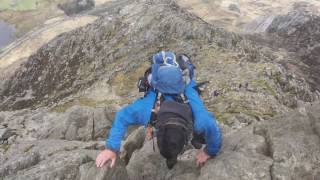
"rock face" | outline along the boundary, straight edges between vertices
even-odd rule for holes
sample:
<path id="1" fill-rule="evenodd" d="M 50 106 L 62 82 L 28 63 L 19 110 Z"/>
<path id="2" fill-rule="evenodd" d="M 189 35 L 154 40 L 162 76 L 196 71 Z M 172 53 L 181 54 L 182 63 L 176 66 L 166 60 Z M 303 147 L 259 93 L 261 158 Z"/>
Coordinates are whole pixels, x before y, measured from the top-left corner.
<path id="1" fill-rule="evenodd" d="M 311 15 L 300 8 L 284 16 L 277 16 L 264 28 L 267 32 L 268 42 L 265 38 L 250 37 L 228 32 L 206 22 L 182 8 L 175 1 L 165 0 L 141 0 L 135 1 L 119 0 L 90 12 L 100 16 L 95 22 L 59 36 L 37 51 L 15 72 L 0 83 L 0 171 L 0 179 L 68 179 L 72 180 L 99 179 L 148 179 L 152 180 L 205 179 L 281 180 L 320 179 L 320 103 L 315 103 L 319 98 L 317 91 L 317 76 L 313 77 L 317 68 L 319 37 L 319 17 Z M 122 148 L 121 158 L 114 169 L 96 169 L 94 161 L 97 154 L 104 146 L 105 135 L 109 132 L 116 110 L 140 96 L 135 86 L 138 78 L 149 65 L 146 60 L 154 53 L 164 49 L 169 49 L 190 55 L 197 68 L 197 81 L 211 81 L 202 97 L 209 110 L 214 112 L 224 130 L 223 146 L 219 155 L 210 160 L 202 168 L 196 167 L 194 156 L 197 151 L 189 147 L 179 158 L 179 162 L 173 169 L 168 170 L 156 147 L 154 152 L 152 141 L 145 140 L 145 128 L 139 128 L 127 136 Z M 295 71 L 287 67 L 289 62 L 299 68 Z M 300 58 L 304 64 L 309 65 L 305 70 L 301 64 L 295 64 Z M 231 10 L 238 12 L 237 6 L 229 6 Z M 299 73 L 305 71 L 310 68 L 310 74 Z"/>
<path id="2" fill-rule="evenodd" d="M 319 179 L 320 166 L 319 162 L 320 154 L 320 140 L 318 135 L 314 129 L 314 123 L 318 123 L 319 119 L 316 120 L 305 115 L 297 113 L 292 113 L 280 118 L 276 119 L 271 123 L 260 129 L 255 133 L 263 133 L 267 138 L 267 140 L 270 145 L 270 154 L 274 161 L 271 167 L 271 174 L 273 179 Z M 316 113 L 309 116 L 319 116 Z M 317 109 L 319 109 L 318 105 Z"/>
<path id="3" fill-rule="evenodd" d="M 12 76 L 5 82 L 0 93 L 0 110 L 14 110 L 26 108 L 35 108 L 43 106 L 55 106 L 67 97 L 71 99 L 75 96 L 87 100 L 84 105 L 93 106 L 107 106 L 112 101 L 121 101 L 117 104 L 122 105 L 129 102 L 137 96 L 135 84 L 147 66 L 146 61 L 151 54 L 161 49 L 173 49 L 177 52 L 190 54 L 198 68 L 198 79 L 212 81 L 204 98 L 212 111 L 216 112 L 219 119 L 233 123 L 232 117 L 241 112 L 253 120 L 267 119 L 297 106 L 297 100 L 310 101 L 317 99 L 317 95 L 311 92 L 309 86 L 304 79 L 294 74 L 287 72 L 280 63 L 286 56 L 267 47 L 261 46 L 239 36 L 225 31 L 208 24 L 197 17 L 185 11 L 172 1 L 142 1 L 132 2 L 122 1 L 109 6 L 120 11 L 107 10 L 108 15 L 104 14 L 101 18 L 90 25 L 59 36 L 42 48 L 35 54 Z M 87 97 L 82 92 L 89 88 L 98 88 L 102 82 L 106 83 L 111 87 L 105 88 L 121 97 L 126 94 L 128 98 L 110 99 L 100 98 L 93 100 Z"/>
<path id="4" fill-rule="evenodd" d="M 58 179 L 94 179 L 98 180 L 109 179 L 128 179 L 124 166 L 119 160 L 115 168 L 110 170 L 106 167 L 102 169 L 96 169 L 94 161 L 98 152 L 95 148 L 95 143 L 87 143 L 76 141 L 50 140 L 45 140 L 43 141 L 26 141 L 15 144 L 7 151 L 1 162 L 0 174 L 2 178 L 6 180 L 13 179 Z"/>
<path id="5" fill-rule="evenodd" d="M 72 0 L 72 1 L 57 5 L 59 9 L 63 10 L 66 15 L 73 15 L 81 12 L 87 10 L 92 9 L 94 6 L 95 5 L 94 0 Z"/>
<path id="6" fill-rule="evenodd" d="M 203 180 L 206 179 L 233 180 L 242 179 L 246 180 L 261 179 L 269 180 L 276 179 L 281 179 L 285 180 L 294 179 L 319 179 L 320 167 L 319 160 L 320 156 L 319 115 L 320 106 L 317 104 L 306 110 L 307 113 L 292 112 L 268 121 L 249 126 L 240 130 L 226 134 L 224 138 L 222 150 L 220 154 L 205 164 L 200 170 L 196 167 L 194 158 L 195 150 L 188 150 L 180 157 L 177 165 L 171 170 L 166 169 L 165 161 L 157 151 L 153 153 L 151 141 L 146 142 L 143 148 L 133 154 L 127 167 L 128 172 L 130 177 L 134 179 L 184 179 L 182 178 Z"/>
<path id="7" fill-rule="evenodd" d="M 319 10 L 311 5 L 307 3 L 297 3 L 292 11 L 285 15 L 276 17 L 270 26 L 268 27 L 267 32 L 278 37 L 275 37 L 282 40 L 278 42 L 278 46 L 285 47 L 289 52 L 293 52 L 298 58 L 298 62 L 293 63 L 302 66 L 300 62 L 302 61 L 306 66 L 303 70 L 306 74 L 309 81 L 315 89 L 320 90 L 320 85 L 319 87 L 320 79 L 319 69 L 320 59 L 320 16 L 318 16 Z"/>
<path id="8" fill-rule="evenodd" d="M 14 112 L 0 112 L 0 117 L 3 118 L 2 124 L 6 124 L 9 128 L 17 130 L 14 134 L 19 135 L 15 138 L 30 139 L 52 139 L 75 140 L 86 141 L 99 139 L 104 138 L 107 132 L 111 126 L 112 117 L 114 116 L 114 111 L 109 111 L 103 108 L 99 108 L 95 109 L 78 106 L 74 106 L 64 113 L 51 112 L 47 110 L 29 111 L 25 110 Z"/>
<path id="9" fill-rule="evenodd" d="M 161 156 L 157 147 L 155 143 L 155 151 L 153 151 L 153 144 L 152 140 L 145 142 L 144 146 L 139 150 L 133 153 L 132 157 L 127 167 L 128 174 L 131 180 L 136 180 L 141 179 L 150 180 L 155 179 L 153 180 L 176 179 L 183 179 L 190 180 L 195 179 L 199 174 L 199 169 L 197 168 L 194 160 L 195 150 L 188 150 L 179 158 L 179 162 L 175 165 L 173 169 L 169 170 L 166 165 L 165 159 Z M 156 142 L 156 138 L 154 141 Z"/>
<path id="10" fill-rule="evenodd" d="M 320 52 L 319 48 L 320 40 L 319 36 L 320 32 L 320 24 L 319 7 L 307 2 L 296 2 L 288 13 L 276 16 L 274 15 L 260 17 L 253 22 L 247 25 L 246 28 L 249 33 L 259 33 L 257 38 L 256 35 L 253 39 L 260 41 L 275 49 L 278 48 L 283 48 L 291 55 L 283 63 L 289 71 L 301 71 L 295 74 L 301 74 L 308 82 L 311 86 L 313 91 L 319 90 L 319 68 Z"/>

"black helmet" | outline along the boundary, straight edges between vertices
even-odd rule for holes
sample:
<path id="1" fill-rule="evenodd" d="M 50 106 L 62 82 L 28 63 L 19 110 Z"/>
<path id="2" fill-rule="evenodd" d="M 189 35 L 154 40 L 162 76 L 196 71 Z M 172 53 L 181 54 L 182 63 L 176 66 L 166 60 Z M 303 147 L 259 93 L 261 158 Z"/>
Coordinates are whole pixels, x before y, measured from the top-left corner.
<path id="1" fill-rule="evenodd" d="M 161 103 L 161 107 L 158 113 L 157 118 L 156 124 L 157 132 L 157 142 L 160 153 L 165 159 L 166 157 L 167 167 L 170 169 L 176 164 L 178 155 L 182 152 L 185 144 L 187 144 L 190 135 L 192 131 L 193 122 L 192 121 L 192 113 L 190 107 L 186 104 L 179 103 L 174 101 L 165 101 Z"/>
<path id="2" fill-rule="evenodd" d="M 169 125 L 160 128 L 157 133 L 157 143 L 161 154 L 165 159 L 166 157 L 167 167 L 170 169 L 176 164 L 178 155 L 182 152 L 183 149 L 187 139 L 186 134 L 186 130 L 182 127 L 177 125 L 173 125 L 169 124 Z"/>

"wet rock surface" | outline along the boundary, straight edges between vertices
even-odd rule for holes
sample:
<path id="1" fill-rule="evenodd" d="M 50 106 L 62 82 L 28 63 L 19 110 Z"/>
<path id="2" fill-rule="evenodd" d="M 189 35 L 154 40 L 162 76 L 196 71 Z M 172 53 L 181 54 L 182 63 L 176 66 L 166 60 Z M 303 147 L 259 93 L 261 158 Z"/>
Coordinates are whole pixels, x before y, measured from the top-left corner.
<path id="1" fill-rule="evenodd" d="M 11 75 L 3 79 L 0 86 L 0 179 L 121 179 L 171 180 L 187 179 L 222 179 L 267 180 L 320 179 L 320 113 L 319 94 L 317 90 L 317 74 L 319 17 L 306 10 L 302 3 L 287 15 L 274 17 L 261 31 L 267 33 L 267 37 L 277 37 L 278 41 L 272 39 L 254 38 L 228 32 L 206 22 L 182 8 L 172 0 L 145 0 L 135 1 L 119 0 L 91 13 L 99 14 L 100 18 L 91 24 L 58 36 L 40 49 L 34 54 Z M 191 56 L 197 68 L 197 81 L 209 81 L 202 98 L 210 111 L 214 112 L 223 129 L 224 135 L 223 147 L 219 155 L 211 159 L 202 167 L 196 167 L 195 158 L 196 150 L 190 147 L 180 156 L 177 164 L 172 170 L 167 169 L 165 161 L 160 155 L 155 141 L 155 152 L 153 148 L 153 141 L 145 140 L 145 128 L 139 128 L 127 134 L 117 166 L 113 169 L 95 167 L 94 161 L 97 155 L 104 147 L 104 140 L 111 126 L 116 110 L 139 97 L 136 87 L 136 81 L 148 66 L 147 58 L 155 52 L 163 49 L 171 49 L 179 53 L 185 53 Z M 231 11 L 241 12 L 241 6 L 229 6 Z M 288 64 L 294 65 L 296 69 L 292 70 Z M 299 59 L 303 64 L 297 64 Z"/>
<path id="2" fill-rule="evenodd" d="M 15 31 L 14 27 L 13 27 L 6 23 L 1 20 L 0 21 L 0 33 L 2 34 L 0 38 L 0 49 L 2 48 L 11 42 L 15 39 L 14 33 Z"/>

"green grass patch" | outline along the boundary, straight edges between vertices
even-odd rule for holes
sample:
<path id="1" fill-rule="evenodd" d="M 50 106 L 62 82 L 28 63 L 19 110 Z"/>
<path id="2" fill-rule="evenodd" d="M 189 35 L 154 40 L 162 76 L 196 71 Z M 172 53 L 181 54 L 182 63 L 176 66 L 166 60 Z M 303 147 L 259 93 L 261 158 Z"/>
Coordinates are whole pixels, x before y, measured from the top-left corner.
<path id="1" fill-rule="evenodd" d="M 232 115 L 231 113 L 223 112 L 215 112 L 214 114 L 217 120 L 222 123 L 224 124 L 228 124 L 227 121 L 229 119 L 233 116 Z"/>
<path id="2" fill-rule="evenodd" d="M 79 97 L 79 98 L 65 103 L 52 108 L 51 111 L 54 112 L 58 112 L 60 113 L 67 112 L 65 111 L 72 107 L 76 105 L 91 107 L 95 107 L 97 106 L 97 102 L 95 100 L 85 97 Z"/>
<path id="3" fill-rule="evenodd" d="M 274 117 L 277 113 L 272 111 L 264 112 L 258 111 L 260 110 L 247 109 L 244 107 L 237 107 L 233 108 L 229 109 L 228 108 L 227 113 L 234 114 L 243 113 L 249 116 L 256 118 L 256 119 L 260 119 L 260 117 L 264 118 L 265 119 L 272 117 Z"/>
<path id="4" fill-rule="evenodd" d="M 33 147 L 36 147 L 34 146 L 36 145 L 32 144 L 28 146 L 24 149 L 24 151 L 25 153 L 30 151 Z"/>
<path id="5" fill-rule="evenodd" d="M 263 80 L 259 79 L 261 80 L 254 80 L 252 83 L 253 86 L 257 87 L 261 87 L 265 89 L 269 93 L 277 99 L 278 99 L 277 93 L 274 89 L 274 88 L 271 87 L 267 81 Z"/>
<path id="6" fill-rule="evenodd" d="M 34 10 L 47 3 L 47 0 L 0 0 L 0 11 L 3 10 L 8 10 L 21 11 Z"/>
<path id="7" fill-rule="evenodd" d="M 4 153 L 6 153 L 9 149 L 11 145 L 9 144 L 2 144 L 1 146 L 0 144 L 0 148 L 4 150 Z"/>

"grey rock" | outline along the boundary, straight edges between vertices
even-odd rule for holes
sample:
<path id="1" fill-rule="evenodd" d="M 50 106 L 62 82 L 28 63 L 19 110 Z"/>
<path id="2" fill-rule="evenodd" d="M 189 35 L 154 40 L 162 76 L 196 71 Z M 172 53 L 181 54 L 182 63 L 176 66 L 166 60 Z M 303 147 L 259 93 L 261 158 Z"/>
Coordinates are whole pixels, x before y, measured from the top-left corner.
<path id="1" fill-rule="evenodd" d="M 197 180 L 211 180 L 215 179 L 228 180 L 226 179 L 235 180 L 241 179 L 248 180 L 259 180 L 257 179 L 271 180 L 270 173 L 270 167 L 272 163 L 271 159 L 261 155 L 247 155 L 242 153 L 236 152 L 231 153 L 227 153 L 220 155 L 216 158 L 205 165 L 201 170 L 200 176 Z"/>
<path id="2" fill-rule="evenodd" d="M 67 2 L 62 4 L 58 4 L 58 8 L 59 8 L 64 11 L 66 15 L 72 15 L 77 14 L 84 11 L 89 10 L 93 8 L 95 4 L 94 0 L 72 0 L 71 2 Z"/>
<path id="3" fill-rule="evenodd" d="M 135 180 L 145 179 L 148 180 L 160 180 L 164 179 L 166 174 L 168 171 L 165 161 L 165 159 L 160 155 L 159 151 L 155 145 L 156 150 L 154 153 L 153 149 L 153 145 L 152 141 L 147 141 L 142 148 L 134 152 L 126 168 L 130 179 Z"/>
<path id="4" fill-rule="evenodd" d="M 2 164 L 0 170 L 1 176 L 5 179 L 62 179 L 104 179 L 127 179 L 127 175 L 124 163 L 119 160 L 118 159 L 116 167 L 110 170 L 105 166 L 104 168 L 100 169 L 96 167 L 94 161 L 99 151 L 95 150 L 95 142 L 91 142 L 87 143 L 76 141 L 50 140 L 46 140 L 42 141 L 27 141 L 12 145 L 5 154 L 5 161 L 0 163 Z M 88 147 L 94 148 L 92 150 Z"/>
<path id="5" fill-rule="evenodd" d="M 11 130 L 7 132 L 6 139 L 16 134 L 24 138 L 49 139 L 57 139 L 78 140 L 87 141 L 100 139 L 104 139 L 107 133 L 111 126 L 111 122 L 114 115 L 114 111 L 110 107 L 108 111 L 104 108 L 93 108 L 81 106 L 73 106 L 65 112 L 58 113 L 54 112 L 44 109 L 39 109 L 35 111 L 17 111 L 13 113 L 11 112 L 2 112 L 0 113 L 6 116 L 4 123 L 6 123 L 10 129 L 19 129 L 16 131 Z"/>
<path id="6" fill-rule="evenodd" d="M 132 132 L 127 138 L 123 144 L 120 156 L 126 163 L 126 165 L 129 161 L 133 152 L 138 149 L 139 149 L 143 146 L 146 136 L 146 131 L 144 127 L 139 127 L 139 128 Z"/>
<path id="7" fill-rule="evenodd" d="M 4 128 L 6 129 L 0 129 L 0 142 L 3 143 L 8 143 L 8 140 L 13 136 L 17 135 L 16 132 L 16 130 L 12 129 Z"/>
<path id="8" fill-rule="evenodd" d="M 316 9 L 310 4 L 306 2 L 299 2 L 301 3 L 296 3 L 293 10 L 287 14 L 276 17 L 270 25 L 267 30 L 268 33 L 278 39 L 273 45 L 276 45 L 285 48 L 290 52 L 294 52 L 299 59 L 291 63 L 299 67 L 299 70 L 305 74 L 307 81 L 311 84 L 314 89 L 319 89 L 319 83 L 320 81 L 318 68 L 319 70 L 320 48 L 319 44 L 320 42 L 319 34 L 320 36 L 320 18 L 317 13 L 312 9 Z M 303 62 L 307 68 L 301 65 L 299 65 Z"/>
<path id="9" fill-rule="evenodd" d="M 3 137 L 8 130 L 9 129 L 0 129 L 0 135 L 1 141 L 3 138 Z"/>
<path id="10" fill-rule="evenodd" d="M 292 112 L 278 117 L 273 120 L 254 124 L 236 131 L 230 132 L 224 137 L 223 146 L 219 155 L 209 161 L 201 168 L 201 172 L 197 171 L 194 160 L 195 150 L 189 150 L 179 157 L 178 163 L 172 170 L 168 170 L 165 165 L 164 159 L 156 152 L 152 152 L 152 142 L 148 141 L 140 150 L 134 152 L 127 167 L 128 172 L 130 177 L 134 179 L 148 178 L 153 179 L 176 179 L 190 177 L 199 179 L 251 179 L 264 179 L 268 180 L 275 179 L 305 179 L 318 177 L 319 171 L 319 163 L 320 139 L 317 130 L 318 126 L 313 126 L 319 122 L 319 104 L 314 104 L 307 109 L 308 115 L 302 114 L 298 112 Z"/>
<path id="11" fill-rule="evenodd" d="M 4 121 L 5 117 L 2 115 L 0 115 L 0 125 L 3 126 L 2 124 Z"/>
<path id="12" fill-rule="evenodd" d="M 167 168 L 165 160 L 160 154 L 156 144 L 155 145 L 155 151 L 153 151 L 153 144 L 151 140 L 150 141 L 146 141 L 143 147 L 133 153 L 128 165 L 126 166 L 130 179 L 135 180 L 144 179 L 164 180 L 175 179 L 173 180 L 185 179 L 190 180 L 198 176 L 200 172 L 196 166 L 195 159 L 195 149 L 187 150 L 183 155 L 179 156 L 177 164 L 170 170 Z M 156 138 L 154 142 L 156 143 Z"/>
<path id="13" fill-rule="evenodd" d="M 314 123 L 314 119 L 297 112 L 295 113 L 290 113 L 278 118 L 271 122 L 263 125 L 263 129 L 256 132 L 265 136 L 269 146 L 269 151 L 270 155 L 274 161 L 271 167 L 271 174 L 274 179 L 303 179 L 314 178 L 319 171 L 320 145 L 320 139 L 315 130 Z"/>
<path id="14" fill-rule="evenodd" d="M 314 102 L 316 103 L 312 103 L 312 105 L 308 107 L 308 115 L 311 120 L 311 125 L 314 131 L 318 136 L 320 139 L 320 112 L 319 114 L 320 110 L 320 106 L 319 102 Z"/>
<path id="15" fill-rule="evenodd" d="M 67 120 L 65 125 L 66 129 L 65 139 L 70 140 L 77 140 L 84 139 L 89 140 L 90 137 L 93 129 L 93 112 L 91 112 L 87 109 L 80 107 L 72 107 L 67 113 Z"/>
<path id="16" fill-rule="evenodd" d="M 167 173 L 165 177 L 166 180 L 190 180 L 197 179 L 200 174 L 200 170 L 199 167 L 196 166 L 195 156 L 197 152 L 197 150 L 195 149 L 190 149 L 186 151 L 183 154 L 178 157 L 178 163 L 169 171 Z"/>
<path id="17" fill-rule="evenodd" d="M 262 33 L 266 32 L 272 23 L 275 18 L 275 16 L 271 15 L 272 16 L 260 17 L 259 17 L 252 22 L 248 24 L 245 25 L 244 30 L 247 33 Z"/>
<path id="18" fill-rule="evenodd" d="M 313 126 L 319 121 L 318 117 L 319 104 L 311 106 L 311 110 L 307 110 L 309 115 L 305 115 L 298 112 L 286 114 L 271 121 L 267 121 L 256 125 L 247 127 L 229 134 L 224 138 L 223 147 L 220 154 L 215 159 L 211 160 L 201 169 L 201 173 L 199 179 L 272 179 L 314 179 L 319 172 L 319 165 L 320 145 L 319 147 L 320 139 L 317 130 L 317 126 Z"/>
<path id="19" fill-rule="evenodd" d="M 230 4 L 228 7 L 229 10 L 232 11 L 239 13 L 241 12 L 240 9 L 239 5 L 237 4 Z"/>
<path id="20" fill-rule="evenodd" d="M 17 156 L 10 159 L 5 163 L 1 165 L 0 170 L 0 176 L 3 177 L 10 175 L 15 174 L 20 170 L 26 169 L 35 165 L 40 162 L 40 157 L 39 153 L 34 153 L 34 152 L 32 153 L 25 153 L 24 156 Z"/>
<path id="21" fill-rule="evenodd" d="M 198 179 L 200 180 L 209 179 L 219 179 L 223 180 L 232 179 L 236 180 L 237 179 L 262 179 L 271 180 L 270 170 L 273 160 L 265 154 L 267 154 L 268 145 L 263 137 L 258 135 L 253 134 L 252 126 L 249 127 L 239 130 L 224 137 L 223 146 L 220 154 L 205 164 L 205 166 L 201 169 L 201 173 Z"/>
<path id="22" fill-rule="evenodd" d="M 110 168 L 107 166 L 105 166 L 101 168 L 97 168 L 94 162 L 87 163 L 80 166 L 79 175 L 80 173 L 80 180 L 110 180 L 117 179 L 121 180 L 123 179 L 124 180 L 129 179 L 129 178 L 123 164 L 121 167 L 118 159 L 117 164 L 114 168 Z"/>

